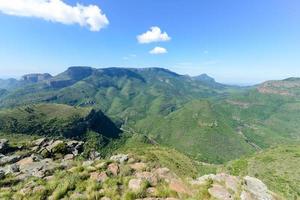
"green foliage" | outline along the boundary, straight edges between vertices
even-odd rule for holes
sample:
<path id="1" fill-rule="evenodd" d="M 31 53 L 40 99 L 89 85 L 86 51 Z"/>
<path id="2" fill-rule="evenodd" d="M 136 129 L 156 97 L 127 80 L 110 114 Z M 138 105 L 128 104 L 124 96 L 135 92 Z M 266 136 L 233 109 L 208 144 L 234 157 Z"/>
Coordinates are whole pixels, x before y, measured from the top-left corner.
<path id="1" fill-rule="evenodd" d="M 65 105 L 55 104 L 39 104 L 35 105 L 25 106 L 12 109 L 0 110 L 0 131 L 7 133 L 21 133 L 33 135 L 42 135 L 44 136 L 74 138 L 83 139 L 87 130 L 93 130 L 104 135 L 104 136 L 113 138 L 118 137 L 120 131 L 113 122 L 100 111 L 96 111 L 90 108 L 85 108 L 73 107 Z"/>

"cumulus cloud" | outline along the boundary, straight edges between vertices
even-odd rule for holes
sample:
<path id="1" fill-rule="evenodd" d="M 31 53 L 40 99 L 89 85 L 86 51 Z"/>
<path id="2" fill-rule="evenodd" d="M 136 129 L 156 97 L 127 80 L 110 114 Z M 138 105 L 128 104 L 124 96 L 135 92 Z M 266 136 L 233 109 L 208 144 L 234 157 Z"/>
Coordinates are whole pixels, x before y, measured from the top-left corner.
<path id="1" fill-rule="evenodd" d="M 137 36 L 137 39 L 139 43 L 143 44 L 155 42 L 160 42 L 172 40 L 171 39 L 166 32 L 162 32 L 160 28 L 155 26 L 156 27 L 151 27 L 150 30 L 145 33 L 142 34 Z"/>
<path id="2" fill-rule="evenodd" d="M 64 24 L 79 24 L 80 26 L 87 27 L 92 31 L 98 31 L 103 28 L 109 24 L 109 22 L 105 14 L 103 14 L 100 8 L 95 5 L 91 5 L 85 6 L 78 3 L 74 6 L 69 5 L 63 2 L 63 0 L 0 0 L 0 12 L 10 15 L 26 17 L 34 17 L 43 19 L 49 21 L 56 22 Z"/>
<path id="3" fill-rule="evenodd" d="M 167 49 L 166 49 L 162 47 L 156 47 L 149 52 L 151 54 L 164 54 L 168 52 Z"/>

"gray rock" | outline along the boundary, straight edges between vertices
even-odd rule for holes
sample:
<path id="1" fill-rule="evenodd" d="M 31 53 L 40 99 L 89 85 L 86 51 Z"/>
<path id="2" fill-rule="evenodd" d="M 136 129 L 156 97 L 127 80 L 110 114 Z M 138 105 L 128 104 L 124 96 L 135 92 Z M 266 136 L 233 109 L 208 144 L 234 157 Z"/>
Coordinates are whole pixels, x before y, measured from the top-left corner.
<path id="1" fill-rule="evenodd" d="M 4 178 L 5 176 L 5 171 L 2 169 L 0 169 L 0 180 Z"/>
<path id="2" fill-rule="evenodd" d="M 91 151 L 89 157 L 91 160 L 99 160 L 101 157 L 100 158 L 101 154 L 99 152 L 95 151 Z"/>
<path id="3" fill-rule="evenodd" d="M 254 199 L 265 200 L 272 200 L 274 199 L 270 193 L 266 185 L 260 180 L 259 179 L 248 176 L 247 176 L 243 178 L 245 182 L 244 189 L 248 192 L 252 194 L 250 195 L 256 198 Z"/>
<path id="4" fill-rule="evenodd" d="M 5 156 L 0 158 L 0 165 L 2 165 L 14 163 L 20 160 L 21 158 L 21 156 L 17 155 L 13 155 L 9 156 Z"/>
<path id="5" fill-rule="evenodd" d="M 33 142 L 34 145 L 36 146 L 40 146 L 46 143 L 47 139 L 45 138 L 42 138 L 38 139 L 34 141 Z"/>
<path id="6" fill-rule="evenodd" d="M 5 153 L 7 150 L 9 146 L 8 145 L 8 140 L 6 139 L 0 139 L 0 153 Z"/>
<path id="7" fill-rule="evenodd" d="M 19 165 L 17 164 L 13 164 L 9 166 L 9 172 L 11 173 L 15 173 L 20 171 Z"/>
<path id="8" fill-rule="evenodd" d="M 129 155 L 123 154 L 117 154 L 119 155 L 115 155 L 110 158 L 110 160 L 117 161 L 115 162 L 123 163 L 127 161 L 129 157 L 127 156 Z"/>

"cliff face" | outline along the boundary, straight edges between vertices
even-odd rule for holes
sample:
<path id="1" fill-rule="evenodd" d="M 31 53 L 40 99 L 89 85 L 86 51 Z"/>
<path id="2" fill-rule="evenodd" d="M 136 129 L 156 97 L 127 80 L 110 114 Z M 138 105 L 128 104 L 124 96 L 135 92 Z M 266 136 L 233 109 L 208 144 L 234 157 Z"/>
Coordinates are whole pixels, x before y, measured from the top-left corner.
<path id="1" fill-rule="evenodd" d="M 45 73 L 43 74 L 29 74 L 22 76 L 21 81 L 23 81 L 35 83 L 51 79 L 52 77 L 49 73 Z"/>

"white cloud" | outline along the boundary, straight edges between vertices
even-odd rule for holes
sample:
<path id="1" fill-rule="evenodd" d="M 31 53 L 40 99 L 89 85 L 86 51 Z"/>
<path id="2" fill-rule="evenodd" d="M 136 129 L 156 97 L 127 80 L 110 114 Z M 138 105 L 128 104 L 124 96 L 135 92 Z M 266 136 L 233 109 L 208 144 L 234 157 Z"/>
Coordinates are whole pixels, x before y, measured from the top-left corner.
<path id="1" fill-rule="evenodd" d="M 92 31 L 98 31 L 103 28 L 109 24 L 109 22 L 105 14 L 103 14 L 100 8 L 96 5 L 92 5 L 84 6 L 78 3 L 74 6 L 69 5 L 63 2 L 63 0 L 0 0 L 0 12 L 10 15 L 26 17 L 32 17 L 41 18 L 48 21 L 57 22 L 64 24 L 79 24 L 80 26 L 87 27 Z"/>
<path id="2" fill-rule="evenodd" d="M 151 27 L 150 30 L 145 33 L 142 34 L 137 36 L 137 39 L 139 43 L 143 44 L 155 42 L 160 42 L 172 40 L 171 39 L 166 32 L 162 32 L 160 28 L 155 26 L 156 27 Z"/>
<path id="3" fill-rule="evenodd" d="M 164 54 L 168 52 L 167 49 L 166 49 L 162 47 L 156 47 L 149 52 L 151 54 Z"/>

